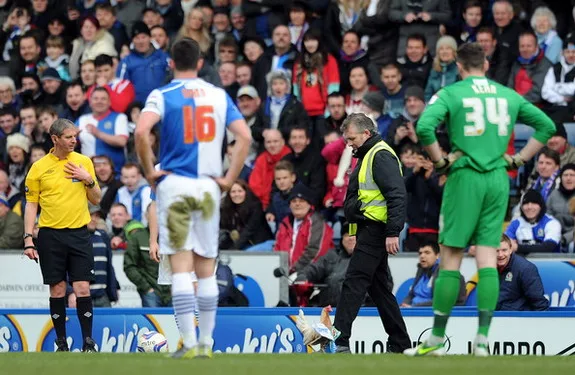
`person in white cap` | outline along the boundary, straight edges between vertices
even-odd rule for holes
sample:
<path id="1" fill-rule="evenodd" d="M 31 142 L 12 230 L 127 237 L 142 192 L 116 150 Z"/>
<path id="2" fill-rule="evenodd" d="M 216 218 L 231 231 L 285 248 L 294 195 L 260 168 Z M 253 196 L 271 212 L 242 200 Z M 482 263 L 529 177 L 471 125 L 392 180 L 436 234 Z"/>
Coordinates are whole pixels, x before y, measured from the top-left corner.
<path id="1" fill-rule="evenodd" d="M 28 165 L 30 146 L 30 139 L 24 135 L 19 133 L 15 133 L 7 137 L 6 148 L 8 155 L 8 173 L 10 181 L 15 187 L 20 187 L 26 176 Z"/>

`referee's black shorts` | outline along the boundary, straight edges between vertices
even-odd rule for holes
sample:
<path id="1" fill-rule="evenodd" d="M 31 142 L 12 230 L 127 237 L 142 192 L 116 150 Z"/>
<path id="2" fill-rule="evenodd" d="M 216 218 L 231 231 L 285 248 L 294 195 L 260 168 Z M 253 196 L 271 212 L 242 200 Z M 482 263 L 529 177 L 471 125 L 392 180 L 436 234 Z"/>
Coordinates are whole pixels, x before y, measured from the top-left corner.
<path id="1" fill-rule="evenodd" d="M 44 284 L 49 285 L 53 285 L 68 279 L 69 282 L 82 281 L 93 281 L 94 277 L 94 260 L 91 236 L 86 226 L 75 229 L 56 229 L 44 227 L 39 229 L 37 246 L 39 258 Z"/>

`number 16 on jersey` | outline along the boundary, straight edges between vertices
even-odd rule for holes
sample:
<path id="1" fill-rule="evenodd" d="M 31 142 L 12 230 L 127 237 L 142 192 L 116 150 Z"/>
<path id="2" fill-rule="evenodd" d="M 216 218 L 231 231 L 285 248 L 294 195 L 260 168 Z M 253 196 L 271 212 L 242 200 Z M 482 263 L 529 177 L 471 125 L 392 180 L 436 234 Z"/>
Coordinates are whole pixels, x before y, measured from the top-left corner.
<path id="1" fill-rule="evenodd" d="M 215 139 L 216 127 L 216 123 L 215 123 L 213 106 L 197 106 L 195 107 L 187 105 L 182 107 L 182 111 L 184 132 L 184 143 L 189 144 L 197 142 L 210 142 Z"/>
<path id="2" fill-rule="evenodd" d="M 498 136 L 508 136 L 508 127 L 510 123 L 510 117 L 508 111 L 508 102 L 506 98 L 498 98 L 490 97 L 483 99 L 476 97 L 471 98 L 463 98 L 463 107 L 473 110 L 466 113 L 466 121 L 468 125 L 464 125 L 464 132 L 465 136 L 481 136 L 485 131 L 487 122 L 498 127 Z"/>

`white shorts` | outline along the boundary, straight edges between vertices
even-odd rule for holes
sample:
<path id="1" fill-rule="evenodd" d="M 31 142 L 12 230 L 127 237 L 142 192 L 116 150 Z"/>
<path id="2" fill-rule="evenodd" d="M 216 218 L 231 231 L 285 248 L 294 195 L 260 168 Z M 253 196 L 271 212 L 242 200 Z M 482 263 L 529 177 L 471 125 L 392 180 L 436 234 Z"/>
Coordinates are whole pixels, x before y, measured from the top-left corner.
<path id="1" fill-rule="evenodd" d="M 156 194 L 159 229 L 159 254 L 172 255 L 179 251 L 191 251 L 205 258 L 216 258 L 218 254 L 218 249 L 221 193 L 220 188 L 212 178 L 191 178 L 172 174 L 167 176 L 158 185 Z M 184 199 L 189 196 L 200 202 L 206 200 L 206 195 L 213 205 L 210 215 L 205 218 L 201 210 L 191 211 L 183 218 L 178 218 L 177 223 L 181 225 L 182 235 L 180 244 L 173 244 L 170 240 L 170 229 L 168 223 L 170 212 L 170 207 L 174 204 L 180 204 L 185 206 Z"/>
<path id="2" fill-rule="evenodd" d="M 171 267 L 168 255 L 160 255 L 160 262 L 158 272 L 158 281 L 157 279 L 159 285 L 172 285 L 172 274 Z M 197 278 L 195 272 L 191 272 L 192 282 L 197 282 Z"/>

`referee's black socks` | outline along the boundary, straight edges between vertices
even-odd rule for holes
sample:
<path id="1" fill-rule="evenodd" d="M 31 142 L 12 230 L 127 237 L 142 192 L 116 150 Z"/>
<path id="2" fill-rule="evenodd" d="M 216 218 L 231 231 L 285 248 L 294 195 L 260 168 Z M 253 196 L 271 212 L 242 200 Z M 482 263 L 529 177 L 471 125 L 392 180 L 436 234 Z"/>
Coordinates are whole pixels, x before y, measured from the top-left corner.
<path id="1" fill-rule="evenodd" d="M 83 339 L 85 341 L 87 337 L 92 337 L 93 308 L 93 304 L 92 299 L 89 295 L 88 297 L 77 297 L 76 301 L 77 307 L 77 315 L 80 323 Z"/>
<path id="2" fill-rule="evenodd" d="M 57 339 L 66 338 L 66 297 L 56 298 L 50 297 L 50 313 L 52 320 L 56 333 Z"/>

